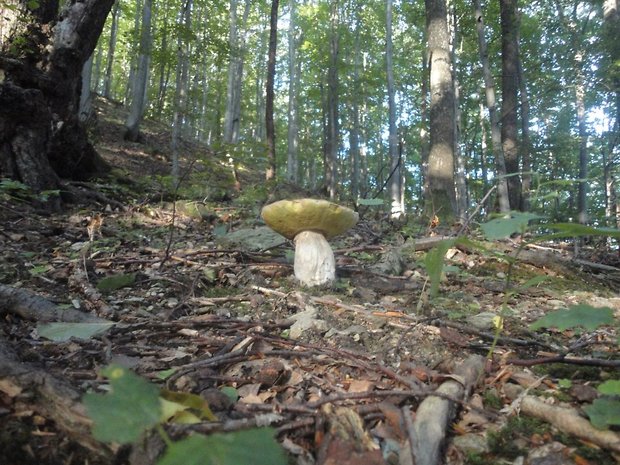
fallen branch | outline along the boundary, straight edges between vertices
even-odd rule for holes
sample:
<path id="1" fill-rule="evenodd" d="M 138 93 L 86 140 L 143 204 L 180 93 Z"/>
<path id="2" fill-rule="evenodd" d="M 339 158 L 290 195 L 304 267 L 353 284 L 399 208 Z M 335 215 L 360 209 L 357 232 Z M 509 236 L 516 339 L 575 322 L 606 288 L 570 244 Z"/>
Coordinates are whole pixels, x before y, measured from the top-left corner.
<path id="1" fill-rule="evenodd" d="M 620 453 L 620 435 L 610 430 L 600 430 L 595 428 L 588 420 L 584 418 L 574 409 L 550 405 L 544 402 L 537 397 L 526 395 L 521 399 L 520 408 L 520 412 L 540 419 L 549 423 L 563 432 L 570 434 L 588 442 L 593 443 L 600 447 Z"/>
<path id="2" fill-rule="evenodd" d="M 6 285 L 0 284 L 0 314 L 13 314 L 28 320 L 43 322 L 101 322 L 108 321 L 87 313 L 81 312 L 72 308 L 61 308 L 48 300 L 26 289 L 16 288 Z"/>
<path id="3" fill-rule="evenodd" d="M 441 449 L 450 423 L 455 413 L 455 402 L 448 400 L 442 396 L 449 396 L 455 399 L 462 400 L 477 382 L 484 369 L 485 359 L 477 355 L 472 355 L 455 371 L 453 378 L 441 384 L 435 391 L 443 397 L 430 395 L 419 405 L 413 425 L 413 434 L 408 434 L 415 439 L 412 448 L 415 453 L 415 465 L 433 465 L 441 463 Z"/>
<path id="4" fill-rule="evenodd" d="M 548 357 L 528 360 L 524 359 L 510 359 L 505 363 L 520 366 L 532 366 L 550 363 L 561 363 L 586 366 L 608 367 L 615 368 L 620 368 L 620 360 L 615 360 L 593 359 L 585 358 L 569 357 L 562 355 Z"/>

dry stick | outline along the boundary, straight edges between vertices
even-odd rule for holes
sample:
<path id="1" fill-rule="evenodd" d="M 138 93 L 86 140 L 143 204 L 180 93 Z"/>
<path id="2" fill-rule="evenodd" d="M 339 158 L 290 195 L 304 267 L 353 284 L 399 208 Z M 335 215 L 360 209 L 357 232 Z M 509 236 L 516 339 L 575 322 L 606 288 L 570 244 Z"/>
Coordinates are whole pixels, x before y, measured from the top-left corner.
<path id="1" fill-rule="evenodd" d="M 588 420 L 584 418 L 574 409 L 550 405 L 544 402 L 535 396 L 526 395 L 521 399 L 520 406 L 520 412 L 540 419 L 551 424 L 560 430 L 566 433 L 595 444 L 600 447 L 620 453 L 620 434 L 609 430 L 600 430 L 594 427 Z"/>
<path id="2" fill-rule="evenodd" d="M 550 363 L 561 363 L 577 365 L 603 367 L 620 368 L 620 360 L 589 359 L 573 357 L 568 357 L 565 355 L 557 355 L 559 356 L 548 357 L 529 360 L 523 359 L 509 359 L 505 363 L 520 366 L 532 366 Z"/>
<path id="3" fill-rule="evenodd" d="M 413 425 L 414 442 L 413 447 L 416 465 L 435 465 L 441 463 L 440 452 L 447 432 L 448 426 L 454 415 L 455 403 L 442 397 L 431 395 L 419 405 Z M 455 376 L 462 379 L 462 383 L 452 379 L 444 382 L 435 392 L 458 399 L 463 399 L 477 382 L 484 369 L 485 358 L 477 355 L 472 355 L 455 371 Z"/>
<path id="4" fill-rule="evenodd" d="M 91 314 L 78 311 L 72 308 L 61 308 L 48 300 L 26 289 L 15 288 L 6 285 L 0 284 L 0 315 L 5 313 L 17 315 L 25 319 L 43 322 L 76 322 L 103 323 L 109 321 L 97 317 Z"/>

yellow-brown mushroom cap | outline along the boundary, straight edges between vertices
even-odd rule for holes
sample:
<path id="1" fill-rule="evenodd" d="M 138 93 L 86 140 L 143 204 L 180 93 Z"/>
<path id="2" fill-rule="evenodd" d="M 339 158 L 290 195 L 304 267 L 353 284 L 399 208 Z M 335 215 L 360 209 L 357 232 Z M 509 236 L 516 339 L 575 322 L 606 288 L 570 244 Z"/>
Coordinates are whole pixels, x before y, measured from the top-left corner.
<path id="1" fill-rule="evenodd" d="M 262 210 L 261 215 L 266 224 L 274 230 L 289 239 L 293 239 L 298 233 L 309 230 L 319 232 L 328 238 L 341 234 L 356 224 L 358 220 L 358 213 L 350 209 L 325 200 L 307 198 L 294 200 L 281 200 L 265 206 Z"/>

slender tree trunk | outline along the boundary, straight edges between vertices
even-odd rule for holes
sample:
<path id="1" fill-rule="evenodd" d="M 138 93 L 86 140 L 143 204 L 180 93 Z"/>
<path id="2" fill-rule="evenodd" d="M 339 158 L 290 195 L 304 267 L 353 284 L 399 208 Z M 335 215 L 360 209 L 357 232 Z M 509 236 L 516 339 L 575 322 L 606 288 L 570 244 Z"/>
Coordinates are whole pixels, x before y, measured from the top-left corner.
<path id="1" fill-rule="evenodd" d="M 449 33 L 447 23 L 447 9 L 445 0 L 425 0 L 427 33 L 430 64 L 430 146 L 428 171 L 429 185 L 429 196 L 426 209 L 430 217 L 436 215 L 443 219 L 443 224 L 451 224 L 456 214 L 456 201 L 454 171 L 454 144 L 455 124 L 454 89 L 452 79 Z"/>
<path id="2" fill-rule="evenodd" d="M 531 155 L 530 120 L 530 108 L 526 84 L 519 51 L 518 58 L 518 78 L 521 109 L 521 131 L 522 139 L 520 147 L 520 156 L 522 163 L 522 198 L 521 211 L 529 211 L 530 207 L 530 201 L 532 177 Z"/>
<path id="3" fill-rule="evenodd" d="M 506 176 L 506 168 L 504 154 L 503 150 L 499 116 L 497 110 L 494 84 L 488 58 L 488 54 L 482 10 L 480 4 L 480 0 L 474 0 L 474 12 L 478 36 L 479 51 L 480 59 L 483 71 L 486 104 L 489 114 L 491 129 L 491 137 L 492 151 L 495 162 L 496 170 L 496 176 L 498 188 L 498 200 L 500 212 L 505 213 L 510 212 L 510 203 L 508 193 L 508 184 Z"/>
<path id="4" fill-rule="evenodd" d="M 86 122 L 91 114 L 92 108 L 92 100 L 91 83 L 93 71 L 93 65 L 94 51 L 84 65 L 82 72 L 82 79 L 81 92 L 79 106 L 79 121 L 82 123 Z"/>
<path id="5" fill-rule="evenodd" d="M 167 91 L 168 77 L 170 72 L 169 69 L 170 68 L 168 56 L 169 26 L 169 14 L 167 8 L 163 8 L 163 16 L 159 33 L 161 37 L 161 41 L 159 45 L 159 49 L 162 53 L 162 57 L 159 64 L 159 74 L 157 94 L 155 108 L 156 106 L 155 113 L 158 117 L 161 117 L 164 107 L 165 99 Z"/>
<path id="6" fill-rule="evenodd" d="M 108 45 L 105 74 L 104 73 L 103 96 L 108 99 L 112 98 L 111 94 L 113 67 L 118 29 L 118 24 L 120 12 L 120 0 L 116 0 L 112 12 L 112 20 Z"/>
<path id="7" fill-rule="evenodd" d="M 112 6 L 113 0 L 86 0 L 78 3 L 68 3 L 60 11 L 57 0 L 42 3 L 22 2 L 18 5 L 24 20 L 11 24 L 11 34 L 0 49 L 0 74 L 4 78 L 0 85 L 0 177 L 8 177 L 22 181 L 36 191 L 59 188 L 59 178 L 84 179 L 103 172 L 107 166 L 88 141 L 86 132 L 78 118 L 83 66 L 93 52 L 104 25 L 106 17 Z M 16 39 L 21 47 L 13 46 Z M 27 50 L 29 54 L 23 54 L 19 50 Z"/>
<path id="8" fill-rule="evenodd" d="M 466 220 L 469 201 L 468 196 L 466 174 L 466 166 L 464 158 L 458 142 L 460 135 L 460 121 L 461 117 L 459 108 L 460 92 L 460 86 L 455 69 L 457 65 L 456 44 L 458 41 L 458 30 L 456 8 L 453 0 L 447 0 L 448 20 L 448 26 L 450 41 L 450 53 L 452 64 L 451 70 L 454 93 L 454 97 L 453 101 L 455 122 L 454 127 L 454 147 L 453 147 L 456 171 L 455 173 L 456 193 L 457 215 L 460 221 L 464 223 Z"/>
<path id="9" fill-rule="evenodd" d="M 297 48 L 296 19 L 296 0 L 290 0 L 290 14 L 288 35 L 289 45 L 289 64 L 288 127 L 287 168 L 287 179 L 291 182 L 297 184 L 298 180 L 298 141 L 299 137 L 298 130 L 297 103 L 297 82 L 298 78 L 296 74 L 297 68 L 296 52 Z"/>
<path id="10" fill-rule="evenodd" d="M 616 114 L 608 144 L 608 154 L 613 154 L 615 149 L 620 143 L 620 71 L 617 66 L 620 61 L 620 48 L 617 43 L 620 36 L 620 0 L 605 0 L 603 6 L 603 15 L 604 19 L 603 34 L 604 43 L 609 57 L 606 66 L 605 74 L 611 94 L 615 96 Z M 606 194 L 606 215 L 612 227 L 620 228 L 620 202 L 618 202 L 616 177 L 613 172 L 613 160 L 603 160 Z"/>
<path id="11" fill-rule="evenodd" d="M 171 173 L 174 187 L 178 186 L 180 179 L 179 147 L 182 130 L 186 116 L 189 55 L 188 42 L 183 38 L 183 34 L 179 34 L 178 38 L 177 61 L 178 65 L 176 79 L 176 87 L 173 116 L 171 141 L 172 161 L 172 168 Z M 185 0 L 182 4 L 181 19 L 186 30 L 191 30 L 191 17 L 193 0 Z"/>
<path id="12" fill-rule="evenodd" d="M 423 53 L 422 68 L 421 91 L 420 118 L 421 116 L 420 141 L 421 165 L 420 200 L 430 199 L 430 195 L 428 171 L 428 163 L 430 151 L 430 147 L 429 130 L 430 126 L 429 107 L 429 81 L 430 77 L 429 68 L 429 59 L 428 40 L 425 29 L 425 48 Z"/>
<path id="13" fill-rule="evenodd" d="M 349 133 L 350 156 L 352 165 L 351 180 L 351 196 L 354 203 L 357 203 L 360 193 L 361 160 L 360 141 L 360 125 L 359 92 L 355 92 L 352 96 L 351 109 L 351 125 Z M 356 9 L 356 23 L 354 43 L 353 74 L 353 84 L 356 89 L 360 87 L 360 82 L 359 71 L 361 66 L 360 35 L 361 22 L 359 13 Z"/>
<path id="14" fill-rule="evenodd" d="M 391 203 L 390 214 L 390 218 L 398 218 L 404 214 L 404 209 L 401 203 L 401 184 L 400 161 L 398 147 L 398 138 L 396 124 L 396 111 L 395 94 L 393 70 L 393 49 L 392 34 L 393 12 L 393 0 L 387 0 L 386 17 L 386 74 L 388 102 L 388 157 L 390 161 L 389 186 L 389 194 Z"/>
<path id="15" fill-rule="evenodd" d="M 274 84 L 276 64 L 277 32 L 277 27 L 279 0 L 272 0 L 270 20 L 270 31 L 268 61 L 266 87 L 266 127 L 267 149 L 268 167 L 266 171 L 266 181 L 275 179 L 276 175 L 276 149 L 275 145 L 276 139 L 274 120 Z"/>
<path id="16" fill-rule="evenodd" d="M 227 100 L 224 124 L 224 142 L 233 144 L 238 141 L 240 125 L 240 117 L 241 99 L 243 80 L 243 73 L 245 46 L 244 31 L 250 8 L 250 1 L 246 0 L 240 26 L 237 21 L 237 0 L 231 0 L 230 7 L 230 30 L 229 34 L 230 58 L 228 72 Z"/>
<path id="17" fill-rule="evenodd" d="M 582 32 L 577 28 L 576 9 L 573 10 L 573 16 L 570 20 L 565 17 L 564 11 L 562 5 L 556 0 L 556 4 L 558 15 L 565 32 L 569 35 L 573 56 L 573 66 L 575 97 L 575 105 L 577 114 L 577 118 L 579 139 L 579 161 L 577 209 L 578 222 L 585 225 L 588 221 L 587 200 L 587 182 L 589 157 L 587 145 L 588 137 L 586 123 L 585 94 L 585 87 L 586 81 L 584 65 L 585 52 Z"/>
<path id="18" fill-rule="evenodd" d="M 255 141 L 262 143 L 265 139 L 265 129 L 266 125 L 265 120 L 265 80 L 266 76 L 262 73 L 257 73 L 255 85 L 255 93 L 256 121 L 254 126 L 253 135 Z M 268 36 L 262 30 L 259 37 L 258 51 L 256 58 L 255 66 L 257 70 L 266 69 L 266 62 L 265 58 L 267 54 L 268 42 Z"/>
<path id="19" fill-rule="evenodd" d="M 134 81 L 132 84 L 132 98 L 129 113 L 125 124 L 126 128 L 124 139 L 135 142 L 139 140 L 139 131 L 146 104 L 146 99 L 148 88 L 148 79 L 152 40 L 151 29 L 152 0 L 144 0 L 142 14 L 140 41 L 140 51 L 138 59 L 138 66 Z"/>
<path id="20" fill-rule="evenodd" d="M 518 83 L 517 78 L 518 70 L 518 35 L 517 0 L 500 0 L 501 25 L 502 37 L 502 104 L 501 117 L 502 125 L 501 130 L 502 144 L 505 160 L 506 170 L 509 177 L 507 178 L 509 199 L 511 209 L 518 210 L 521 206 L 521 183 L 519 175 L 519 158 L 517 117 L 518 105 Z"/>
<path id="21" fill-rule="evenodd" d="M 337 174 L 339 143 L 339 130 L 338 113 L 339 97 L 338 93 L 339 89 L 338 64 L 339 60 L 339 0 L 331 0 L 330 7 L 330 62 L 328 70 L 327 122 L 327 156 L 325 162 L 325 176 L 326 186 L 330 199 L 335 199 L 337 192 L 338 172 Z"/>

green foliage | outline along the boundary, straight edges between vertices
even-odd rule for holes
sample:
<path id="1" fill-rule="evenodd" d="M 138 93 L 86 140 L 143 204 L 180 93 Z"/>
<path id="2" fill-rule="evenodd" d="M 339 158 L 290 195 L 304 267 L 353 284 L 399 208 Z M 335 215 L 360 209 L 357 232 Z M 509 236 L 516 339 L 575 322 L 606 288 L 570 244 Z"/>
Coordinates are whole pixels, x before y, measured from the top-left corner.
<path id="1" fill-rule="evenodd" d="M 269 428 L 256 429 L 225 434 L 212 434 L 207 437 L 194 435 L 172 444 L 161 459 L 157 463 L 157 465 L 236 465 L 243 464 L 264 465 L 287 465 L 286 457 L 274 438 L 273 430 Z"/>
<path id="2" fill-rule="evenodd" d="M 602 383 L 597 387 L 598 391 L 605 395 L 620 396 L 620 380 L 609 380 Z"/>
<path id="3" fill-rule="evenodd" d="M 614 313 L 612 309 L 607 307 L 597 308 L 586 304 L 572 305 L 567 309 L 562 309 L 549 313 L 530 325 L 530 328 L 535 330 L 545 327 L 556 327 L 562 331 L 569 329 L 582 327 L 589 331 L 594 331 L 598 326 L 614 324 Z"/>
<path id="4" fill-rule="evenodd" d="M 97 335 L 104 333 L 116 323 L 112 322 L 82 323 L 75 323 L 56 322 L 52 323 L 39 323 L 37 326 L 37 331 L 40 336 L 57 342 L 66 341 L 72 338 L 89 339 Z"/>
<path id="5" fill-rule="evenodd" d="M 136 277 L 135 273 L 130 273 L 128 274 L 119 274 L 102 278 L 97 284 L 97 290 L 104 292 L 110 292 L 124 287 L 128 287 L 132 286 L 135 282 Z"/>
<path id="6" fill-rule="evenodd" d="M 535 214 L 524 212 L 512 212 L 506 217 L 502 217 L 491 220 L 481 225 L 482 230 L 487 239 L 491 240 L 505 238 L 515 233 L 523 234 L 527 230 L 528 226 L 531 221 L 541 219 L 542 217 Z"/>
<path id="7" fill-rule="evenodd" d="M 105 395 L 89 393 L 84 396 L 83 401 L 90 416 L 94 421 L 93 436 L 100 441 L 124 444 L 135 442 L 147 431 L 156 427 L 167 445 L 166 451 L 157 464 L 162 465 L 192 464 L 231 465 L 250 463 L 258 465 L 287 465 L 287 460 L 283 450 L 275 440 L 273 428 L 260 428 L 224 434 L 215 433 L 208 436 L 193 435 L 176 442 L 170 440 L 161 426 L 161 421 L 174 421 L 178 423 L 193 423 L 204 420 L 217 421 L 204 399 L 197 395 L 160 390 L 154 385 L 124 368 L 113 365 L 102 370 L 102 374 L 110 379 L 111 392 Z"/>
<path id="8" fill-rule="evenodd" d="M 620 403 L 619 399 L 605 398 L 597 399 L 590 405 L 583 408 L 588 415 L 590 420 L 595 427 L 600 429 L 604 429 L 610 426 L 620 426 Z"/>
<path id="9" fill-rule="evenodd" d="M 454 245 L 455 241 L 453 240 L 447 240 L 441 242 L 435 247 L 427 252 L 424 263 L 430 282 L 431 282 L 430 295 L 433 298 L 437 296 L 442 273 L 444 272 L 444 260 L 447 250 Z"/>
<path id="10" fill-rule="evenodd" d="M 126 369 L 119 366 L 112 365 L 102 370 L 102 374 L 110 379 L 111 393 L 104 395 L 89 393 L 85 395 L 83 401 L 91 417 L 94 421 L 93 434 L 96 439 L 105 442 L 114 442 L 125 444 L 137 441 L 144 431 L 158 425 L 161 414 L 161 407 L 159 399 L 159 391 L 157 387 Z"/>

